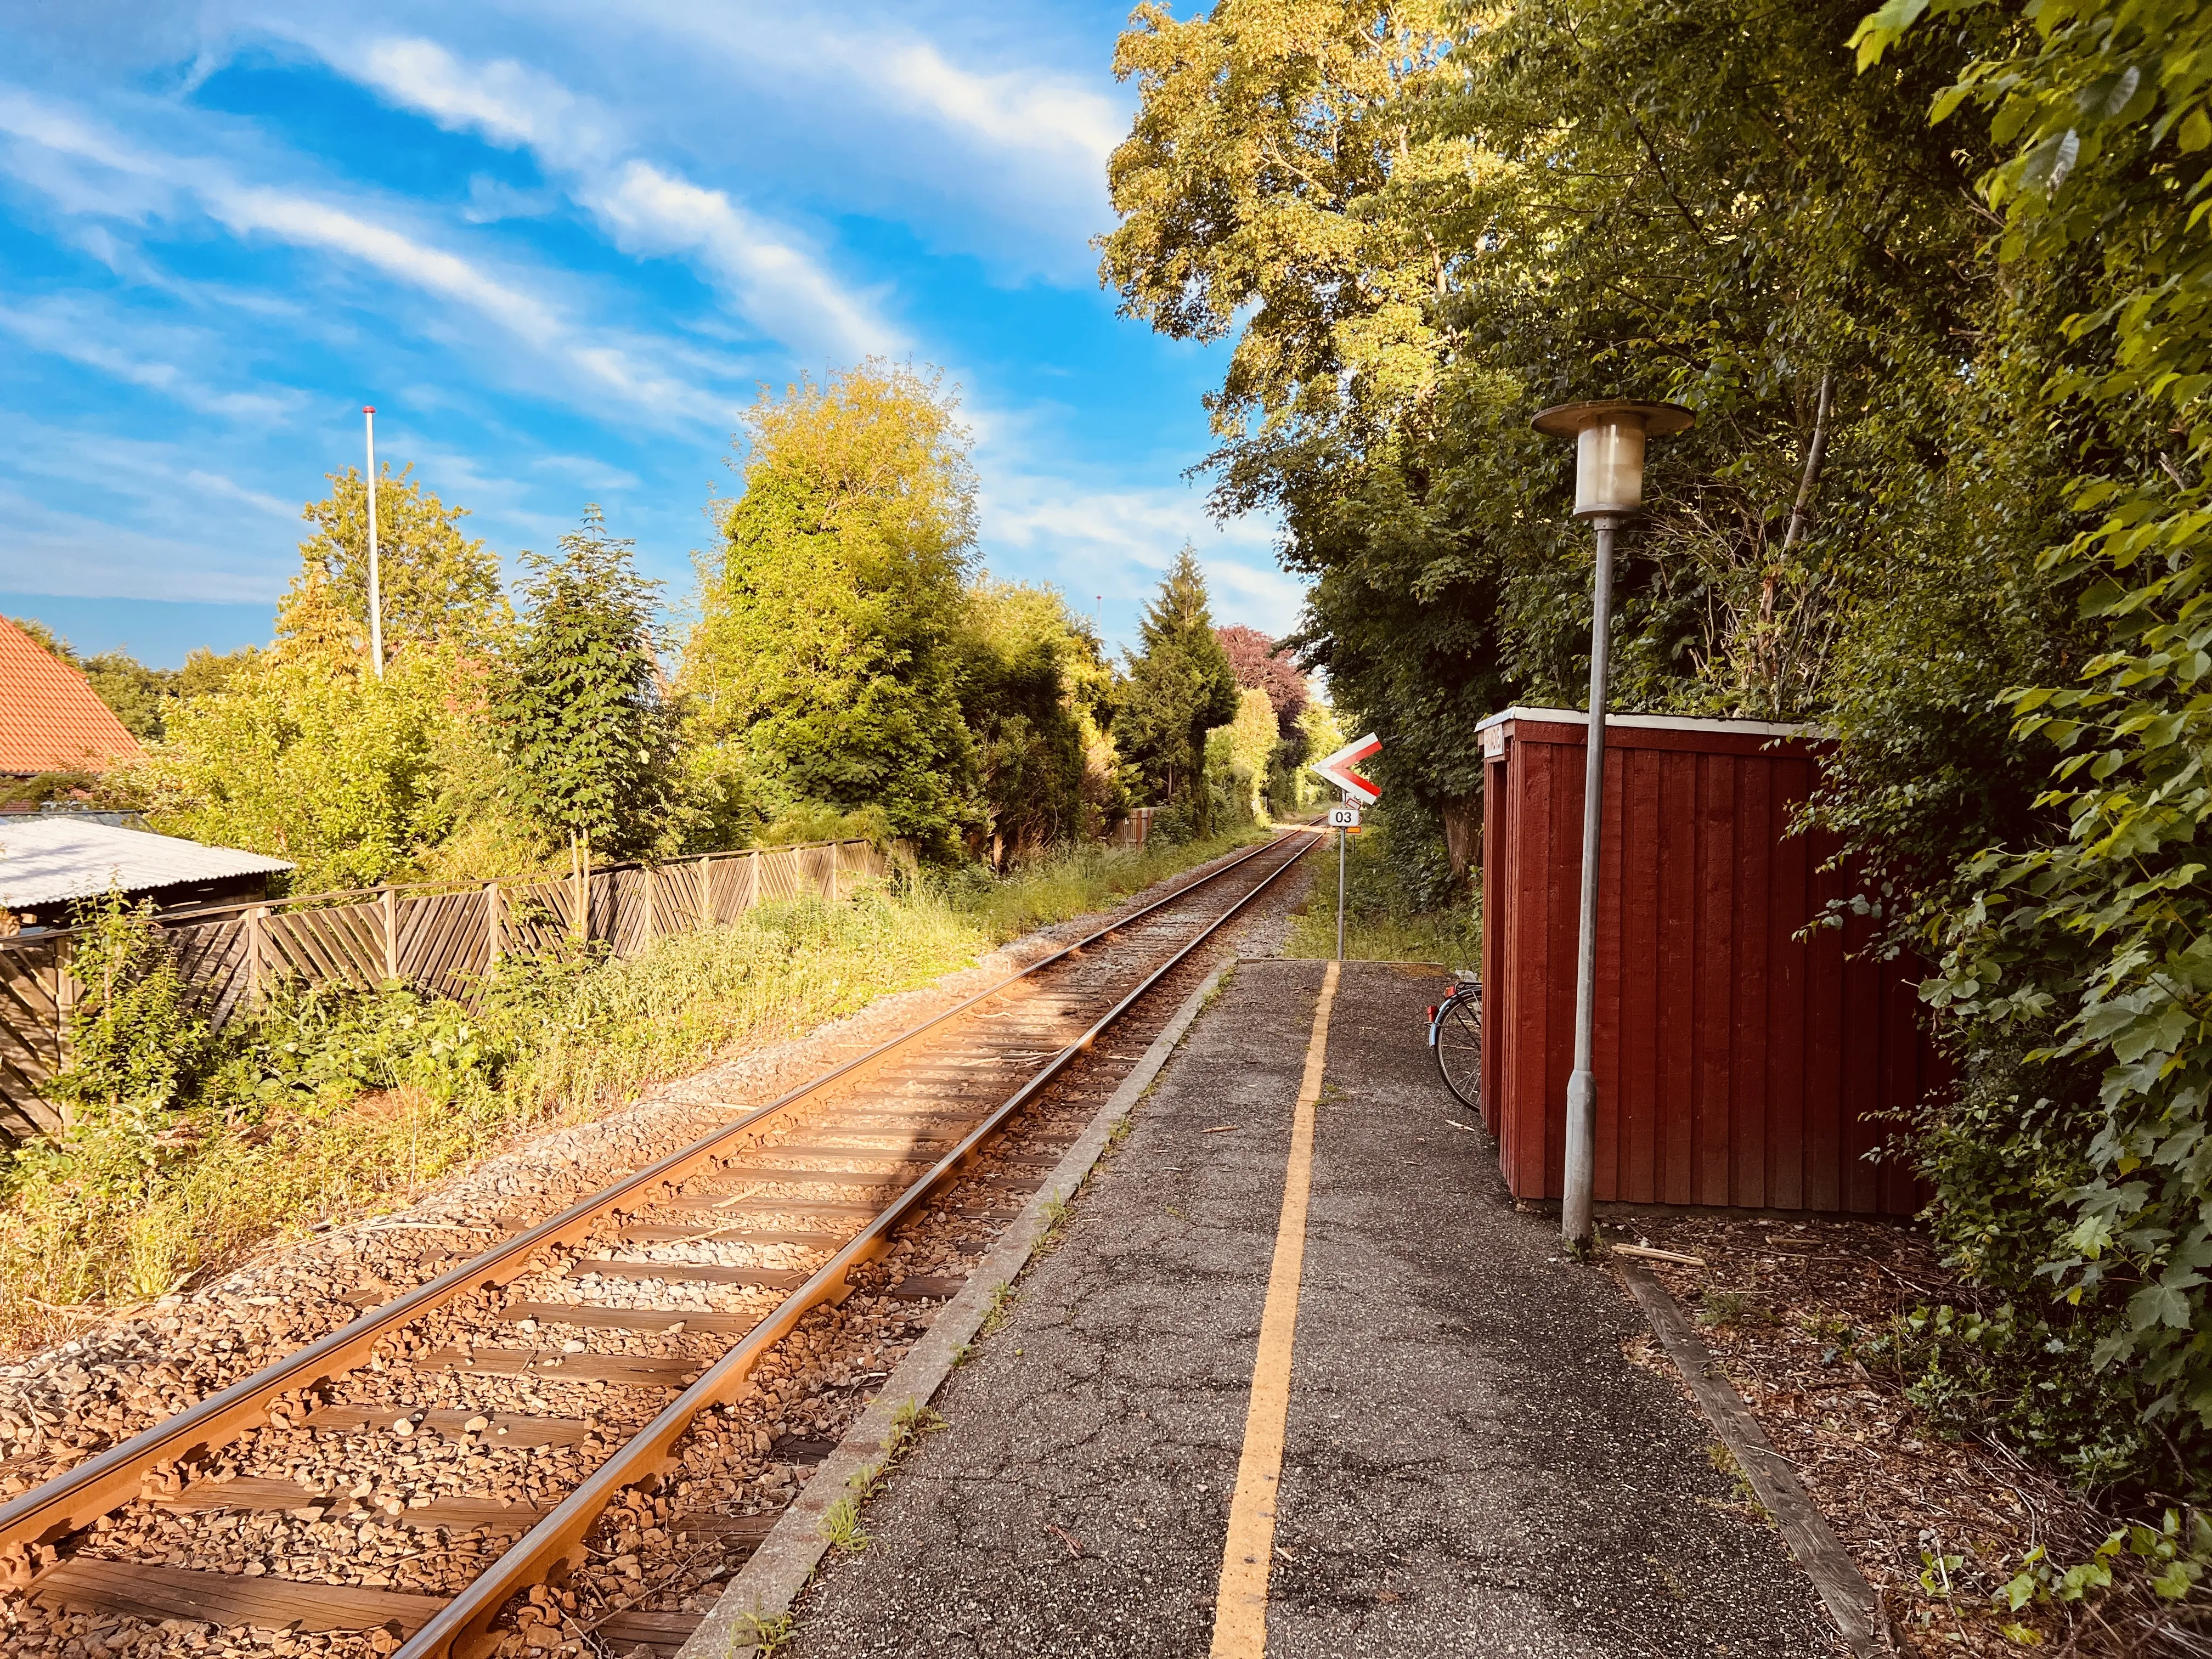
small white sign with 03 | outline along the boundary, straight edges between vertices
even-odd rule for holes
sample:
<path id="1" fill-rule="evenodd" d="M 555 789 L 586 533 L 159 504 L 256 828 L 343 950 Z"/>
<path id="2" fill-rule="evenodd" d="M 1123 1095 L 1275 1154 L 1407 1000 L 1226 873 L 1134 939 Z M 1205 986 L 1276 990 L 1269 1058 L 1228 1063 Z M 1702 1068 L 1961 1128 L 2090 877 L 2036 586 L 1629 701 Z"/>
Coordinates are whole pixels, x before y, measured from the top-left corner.
<path id="1" fill-rule="evenodd" d="M 1328 827 L 1343 830 L 1357 830 L 1360 823 L 1360 811 L 1357 806 L 1340 805 L 1329 810 Z"/>

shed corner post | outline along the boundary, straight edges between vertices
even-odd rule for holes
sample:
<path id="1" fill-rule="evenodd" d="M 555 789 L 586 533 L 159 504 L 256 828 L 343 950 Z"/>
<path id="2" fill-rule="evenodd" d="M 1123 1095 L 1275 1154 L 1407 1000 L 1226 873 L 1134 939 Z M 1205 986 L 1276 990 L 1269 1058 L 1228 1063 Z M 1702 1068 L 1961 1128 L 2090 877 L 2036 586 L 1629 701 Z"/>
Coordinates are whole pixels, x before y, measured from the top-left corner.
<path id="1" fill-rule="evenodd" d="M 382 888 L 380 896 L 383 936 L 385 978 L 388 981 L 397 981 L 400 974 L 396 891 L 388 883 Z"/>
<path id="2" fill-rule="evenodd" d="M 659 896 L 660 871 L 657 865 L 649 861 L 643 864 L 645 916 L 643 933 L 646 944 L 649 945 L 659 937 Z"/>
<path id="3" fill-rule="evenodd" d="M 485 884 L 486 917 L 486 962 L 488 969 L 496 967 L 501 955 L 501 884 L 495 878 Z"/>

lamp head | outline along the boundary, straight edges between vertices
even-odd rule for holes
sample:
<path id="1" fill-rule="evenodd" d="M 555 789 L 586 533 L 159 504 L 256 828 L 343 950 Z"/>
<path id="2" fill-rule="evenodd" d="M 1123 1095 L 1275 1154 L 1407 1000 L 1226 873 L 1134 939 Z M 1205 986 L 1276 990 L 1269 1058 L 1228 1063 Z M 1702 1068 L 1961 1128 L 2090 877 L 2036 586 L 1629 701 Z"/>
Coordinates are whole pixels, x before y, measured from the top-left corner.
<path id="1" fill-rule="evenodd" d="M 1679 404 L 1614 398 L 1557 405 L 1540 412 L 1531 422 L 1536 430 L 1549 435 L 1575 437 L 1577 446 L 1576 516 L 1625 515 L 1641 507 L 1645 439 L 1650 435 L 1666 435 L 1689 430 L 1695 423 L 1695 413 Z"/>

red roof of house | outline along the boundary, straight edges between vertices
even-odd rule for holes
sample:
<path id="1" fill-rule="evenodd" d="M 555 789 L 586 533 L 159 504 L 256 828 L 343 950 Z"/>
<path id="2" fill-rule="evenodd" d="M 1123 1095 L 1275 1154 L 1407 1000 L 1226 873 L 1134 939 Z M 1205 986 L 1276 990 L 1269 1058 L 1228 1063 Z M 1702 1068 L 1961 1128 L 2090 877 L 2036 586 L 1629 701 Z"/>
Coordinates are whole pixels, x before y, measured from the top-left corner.
<path id="1" fill-rule="evenodd" d="M 82 673 L 57 659 L 7 619 L 0 617 L 0 774 L 31 775 L 42 772 L 97 769 L 115 760 L 139 755 L 138 743 L 94 691 Z"/>

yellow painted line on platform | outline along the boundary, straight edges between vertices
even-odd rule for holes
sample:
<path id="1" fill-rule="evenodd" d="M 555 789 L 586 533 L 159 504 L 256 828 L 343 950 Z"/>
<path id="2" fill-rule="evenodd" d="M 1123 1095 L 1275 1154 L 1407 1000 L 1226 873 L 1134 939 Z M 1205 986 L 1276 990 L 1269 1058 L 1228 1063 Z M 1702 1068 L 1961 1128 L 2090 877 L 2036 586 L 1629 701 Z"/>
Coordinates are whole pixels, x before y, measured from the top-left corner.
<path id="1" fill-rule="evenodd" d="M 1262 1319 L 1236 1490 L 1231 1505 L 1211 1648 L 1212 1659 L 1261 1659 L 1266 1650 L 1267 1595 L 1290 1393 L 1291 1374 L 1311 1177 L 1316 1107 L 1322 1083 L 1329 1021 L 1340 966 L 1333 960 L 1327 964 L 1295 1108 L 1281 1212 Z"/>

